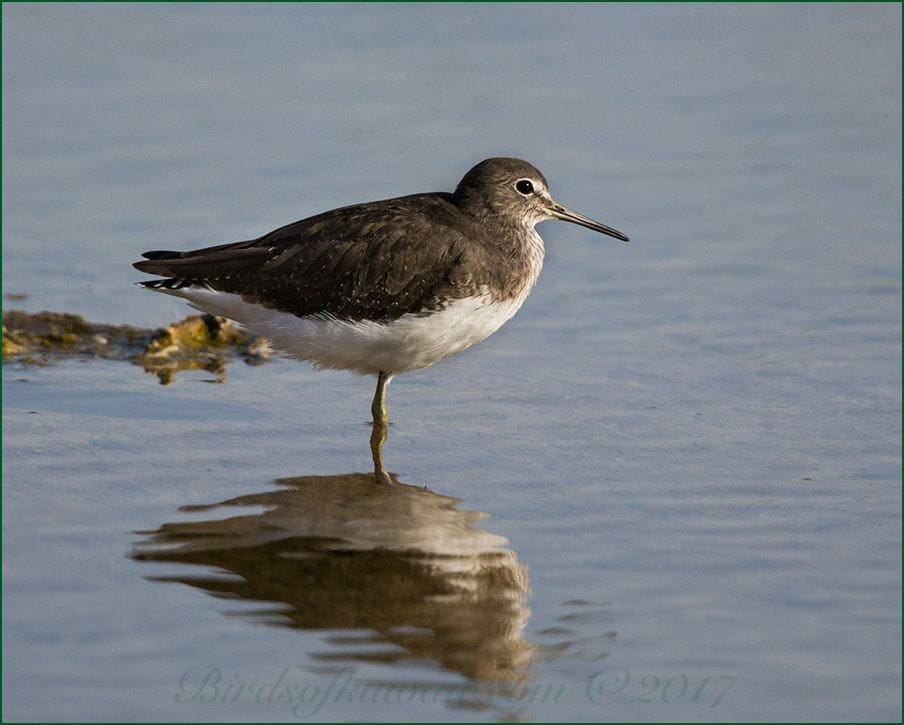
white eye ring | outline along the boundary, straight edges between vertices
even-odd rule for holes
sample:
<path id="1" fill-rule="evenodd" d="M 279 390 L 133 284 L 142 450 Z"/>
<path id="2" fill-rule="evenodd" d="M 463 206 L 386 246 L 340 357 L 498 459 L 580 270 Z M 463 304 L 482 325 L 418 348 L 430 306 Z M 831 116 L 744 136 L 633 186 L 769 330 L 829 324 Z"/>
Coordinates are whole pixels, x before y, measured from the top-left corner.
<path id="1" fill-rule="evenodd" d="M 535 191 L 535 185 L 531 179 L 524 178 L 516 181 L 514 185 L 515 190 L 520 194 L 524 196 L 531 196 Z"/>

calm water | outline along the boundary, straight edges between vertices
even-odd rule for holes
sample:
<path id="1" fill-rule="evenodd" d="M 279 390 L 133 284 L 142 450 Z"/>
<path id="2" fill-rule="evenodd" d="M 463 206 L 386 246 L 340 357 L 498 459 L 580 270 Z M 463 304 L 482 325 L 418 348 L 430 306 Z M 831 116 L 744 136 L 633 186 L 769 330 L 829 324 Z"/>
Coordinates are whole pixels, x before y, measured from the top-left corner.
<path id="1" fill-rule="evenodd" d="M 631 235 L 627 246 L 570 225 L 543 224 L 549 257 L 537 287 L 518 316 L 494 337 L 469 352 L 393 382 L 387 462 L 405 486 L 377 491 L 353 473 L 367 470 L 371 380 L 278 360 L 257 368 L 234 363 L 224 385 L 190 373 L 168 388 L 128 363 L 71 362 L 41 369 L 3 368 L 3 718 L 7 720 L 739 720 L 898 720 L 901 715 L 901 11 L 899 5 L 632 5 L 322 6 L 3 5 L 3 292 L 28 295 L 14 307 L 78 312 L 98 321 L 160 326 L 186 313 L 180 302 L 136 291 L 130 263 L 144 249 L 238 240 L 335 205 L 452 186 L 473 163 L 489 155 L 519 155 L 539 165 L 560 200 Z"/>

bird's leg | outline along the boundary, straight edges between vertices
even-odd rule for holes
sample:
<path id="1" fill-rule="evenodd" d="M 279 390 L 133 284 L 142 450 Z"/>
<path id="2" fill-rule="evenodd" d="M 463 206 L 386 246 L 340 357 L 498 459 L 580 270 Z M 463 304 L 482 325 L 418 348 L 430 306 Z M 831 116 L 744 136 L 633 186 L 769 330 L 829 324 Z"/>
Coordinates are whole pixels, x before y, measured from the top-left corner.
<path id="1" fill-rule="evenodd" d="M 386 403 L 386 388 L 393 375 L 381 370 L 378 376 L 376 389 L 371 408 L 373 419 L 373 425 L 370 443 L 374 465 L 375 477 L 378 483 L 388 483 L 392 481 L 384 467 L 382 453 L 382 447 L 388 437 L 388 409 Z"/>

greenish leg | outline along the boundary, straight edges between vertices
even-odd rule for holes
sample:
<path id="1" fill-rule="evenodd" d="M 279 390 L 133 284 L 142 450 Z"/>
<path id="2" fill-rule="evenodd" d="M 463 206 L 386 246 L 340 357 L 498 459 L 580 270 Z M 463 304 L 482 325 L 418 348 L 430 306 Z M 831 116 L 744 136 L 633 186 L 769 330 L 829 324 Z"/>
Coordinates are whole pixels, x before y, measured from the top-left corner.
<path id="1" fill-rule="evenodd" d="M 377 385 L 371 408 L 373 419 L 373 425 L 370 443 L 374 466 L 375 476 L 378 483 L 391 483 L 390 478 L 384 467 L 382 453 L 382 447 L 388 437 L 388 409 L 386 403 L 386 388 L 393 375 L 381 370 L 378 376 Z"/>

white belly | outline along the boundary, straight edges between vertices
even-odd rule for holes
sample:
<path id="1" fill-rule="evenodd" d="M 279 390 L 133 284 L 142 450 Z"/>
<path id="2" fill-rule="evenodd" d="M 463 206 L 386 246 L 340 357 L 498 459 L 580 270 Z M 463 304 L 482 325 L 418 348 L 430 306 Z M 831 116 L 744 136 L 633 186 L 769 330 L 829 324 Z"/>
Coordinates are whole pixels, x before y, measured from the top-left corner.
<path id="1" fill-rule="evenodd" d="M 424 368 L 448 356 L 462 351 L 492 334 L 516 313 L 529 292 L 529 287 L 515 299 L 499 302 L 485 295 L 454 300 L 442 311 L 426 314 L 408 314 L 390 322 L 346 321 L 326 316 L 299 317 L 245 302 L 239 295 L 196 287 L 174 290 L 158 290 L 183 297 L 196 309 L 235 320 L 255 335 L 267 338 L 275 349 L 295 359 L 310 361 L 317 367 L 349 370 L 363 374 L 376 374 L 382 371 L 395 374 Z"/>

